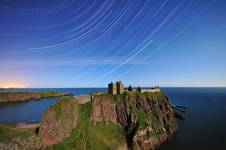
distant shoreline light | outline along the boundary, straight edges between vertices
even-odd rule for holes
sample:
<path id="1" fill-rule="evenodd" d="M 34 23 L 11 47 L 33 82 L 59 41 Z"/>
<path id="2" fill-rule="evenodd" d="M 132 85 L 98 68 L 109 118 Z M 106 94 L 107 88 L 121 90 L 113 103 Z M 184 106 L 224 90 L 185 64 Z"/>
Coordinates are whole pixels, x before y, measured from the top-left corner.
<path id="1" fill-rule="evenodd" d="M 0 87 L 0 89 L 16 89 L 19 88 L 17 89 L 22 88 L 27 88 L 25 87 Z"/>
<path id="2" fill-rule="evenodd" d="M 0 88 L 5 89 L 18 88 L 27 88 L 27 86 L 23 85 L 0 85 Z"/>

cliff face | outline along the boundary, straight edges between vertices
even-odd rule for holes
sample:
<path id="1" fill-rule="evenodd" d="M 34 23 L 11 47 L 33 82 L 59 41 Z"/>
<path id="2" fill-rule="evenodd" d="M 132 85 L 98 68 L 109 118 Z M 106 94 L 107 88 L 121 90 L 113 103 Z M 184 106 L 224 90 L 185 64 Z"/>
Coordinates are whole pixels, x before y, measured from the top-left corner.
<path id="1" fill-rule="evenodd" d="M 60 142 L 65 138 L 69 136 L 72 130 L 72 129 L 76 127 L 79 114 L 78 113 L 78 105 L 76 101 L 71 97 L 65 97 L 59 101 L 54 105 L 48 107 L 47 111 L 43 114 L 43 117 L 40 125 L 39 132 L 40 137 L 43 144 L 46 145 L 56 144 Z"/>
<path id="2" fill-rule="evenodd" d="M 174 116 L 174 114 L 168 99 L 164 94 L 159 92 L 153 93 L 126 92 L 125 92 L 124 94 L 114 96 L 105 94 L 92 96 L 92 99 L 90 113 L 90 118 L 94 123 L 98 122 L 102 122 L 106 124 L 110 122 L 115 123 L 121 126 L 125 130 L 127 137 L 127 145 L 134 145 L 128 148 L 133 149 L 154 149 L 161 143 L 167 140 L 176 130 L 176 122 Z"/>
<path id="3" fill-rule="evenodd" d="M 41 92 L 41 91 L 39 92 L 0 92 L 0 103 L 5 102 L 10 102 L 21 101 L 25 101 L 33 99 L 36 100 L 40 100 L 42 98 L 46 98 L 57 97 L 70 95 L 68 93 L 64 93 L 56 92 L 47 91 Z"/>
<path id="4" fill-rule="evenodd" d="M 171 105 L 167 96 L 160 92 L 151 93 L 149 92 L 145 93 L 135 92 L 125 92 L 119 95 L 97 94 L 92 95 L 91 102 L 83 104 L 78 104 L 75 97 L 69 97 L 61 100 L 52 106 L 50 106 L 44 114 L 40 127 L 40 131 L 39 133 L 41 141 L 43 145 L 49 145 L 53 149 L 61 149 L 65 147 L 71 149 L 75 148 L 78 149 L 100 149 L 125 150 L 129 149 L 142 150 L 153 150 L 157 148 L 159 144 L 167 140 L 176 130 L 176 123 Z"/>

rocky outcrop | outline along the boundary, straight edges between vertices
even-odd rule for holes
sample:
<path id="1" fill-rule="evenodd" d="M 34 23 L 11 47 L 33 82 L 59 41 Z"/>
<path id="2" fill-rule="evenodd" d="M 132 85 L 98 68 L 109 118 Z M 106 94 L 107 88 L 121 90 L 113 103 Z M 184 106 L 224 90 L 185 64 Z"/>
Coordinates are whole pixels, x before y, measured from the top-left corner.
<path id="1" fill-rule="evenodd" d="M 116 108 L 116 104 L 115 102 L 111 100 L 111 96 L 103 94 L 101 95 L 97 95 L 92 98 L 91 118 L 92 121 L 96 122 L 100 121 L 101 122 L 110 122 L 117 123 L 118 120 L 117 115 Z"/>
<path id="2" fill-rule="evenodd" d="M 64 147 L 65 146 L 69 148 L 88 149 L 114 149 L 112 150 L 120 149 L 127 150 L 125 149 L 144 150 L 154 150 L 163 142 L 167 140 L 177 129 L 173 110 L 168 98 L 164 93 L 158 92 L 153 93 L 149 92 L 144 93 L 132 91 L 134 92 L 125 92 L 119 95 L 99 94 L 95 94 L 91 95 L 91 102 L 83 104 L 79 104 L 75 97 L 67 97 L 62 99 L 52 106 L 48 107 L 47 111 L 43 115 L 39 130 L 39 136 L 44 147 L 51 145 L 52 149 Z"/>
<path id="3" fill-rule="evenodd" d="M 67 96 L 71 94 L 58 92 L 45 91 L 41 91 L 39 92 L 0 92 L 0 103 L 7 102 L 25 101 L 32 100 L 32 99 L 35 100 L 40 100 L 42 98 L 49 98 L 56 97 Z"/>
<path id="4" fill-rule="evenodd" d="M 63 98 L 55 104 L 51 106 L 49 106 L 45 113 L 43 115 L 39 130 L 39 134 L 41 139 L 41 142 L 45 145 L 49 145 L 56 144 L 60 142 L 64 139 L 69 136 L 72 130 L 72 129 L 76 127 L 79 114 L 78 113 L 78 105 L 76 101 L 75 101 L 73 97 L 67 97 Z"/>
<path id="5" fill-rule="evenodd" d="M 90 114 L 90 119 L 94 122 L 103 122 L 107 124 L 108 122 L 115 123 L 119 124 L 125 130 L 127 137 L 127 142 L 130 149 L 136 149 L 140 150 L 155 149 L 161 143 L 167 140 L 176 130 L 176 122 L 174 117 L 174 113 L 171 107 L 171 105 L 167 96 L 160 92 L 153 93 L 147 92 L 148 93 L 132 92 L 125 92 L 124 94 L 115 96 L 104 94 L 100 95 L 93 95 L 92 98 Z"/>

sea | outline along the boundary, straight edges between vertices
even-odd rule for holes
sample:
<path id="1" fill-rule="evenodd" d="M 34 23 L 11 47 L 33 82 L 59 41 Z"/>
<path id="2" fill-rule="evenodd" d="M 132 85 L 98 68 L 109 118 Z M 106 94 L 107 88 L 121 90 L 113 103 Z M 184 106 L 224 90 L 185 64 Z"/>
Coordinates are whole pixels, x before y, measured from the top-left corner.
<path id="1" fill-rule="evenodd" d="M 162 150 L 226 150 L 226 88 L 185 88 L 165 87 L 160 89 L 165 92 L 170 98 L 170 100 L 173 105 L 177 105 L 187 107 L 187 111 L 182 114 L 185 119 L 183 120 L 177 119 L 178 130 L 172 137 L 170 140 L 162 144 L 159 149 Z M 47 98 L 39 101 L 31 100 L 32 101 L 6 103 L 0 104 L 0 124 L 19 123 L 23 122 L 30 123 L 38 122 L 41 120 L 42 114 L 48 106 L 54 104 L 57 100 L 57 98 Z M 89 94 L 96 91 L 106 91 L 106 88 L 57 88 L 47 89 L 41 88 L 43 89 L 0 89 L 0 92 L 9 91 L 7 92 L 30 91 L 52 91 L 67 92 L 76 95 L 84 95 Z"/>

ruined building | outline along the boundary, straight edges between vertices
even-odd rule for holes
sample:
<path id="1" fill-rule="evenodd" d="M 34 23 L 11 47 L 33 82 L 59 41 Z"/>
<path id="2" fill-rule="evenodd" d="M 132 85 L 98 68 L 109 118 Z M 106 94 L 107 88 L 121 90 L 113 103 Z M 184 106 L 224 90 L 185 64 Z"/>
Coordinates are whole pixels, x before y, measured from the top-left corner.
<path id="1" fill-rule="evenodd" d="M 117 81 L 116 84 L 117 90 L 117 94 L 122 94 L 124 91 L 124 86 L 122 82 L 121 81 Z"/>
<path id="2" fill-rule="evenodd" d="M 113 95 L 118 94 L 122 94 L 124 91 L 124 86 L 122 82 L 120 81 L 118 81 L 115 83 L 112 82 L 108 84 L 108 93 Z"/>
<path id="3" fill-rule="evenodd" d="M 154 86 L 156 87 L 149 88 L 141 89 L 141 92 L 153 92 L 151 93 L 156 92 L 161 92 L 160 87 L 158 86 Z"/>
<path id="4" fill-rule="evenodd" d="M 114 95 L 117 93 L 116 84 L 112 82 L 108 84 L 108 93 Z"/>

